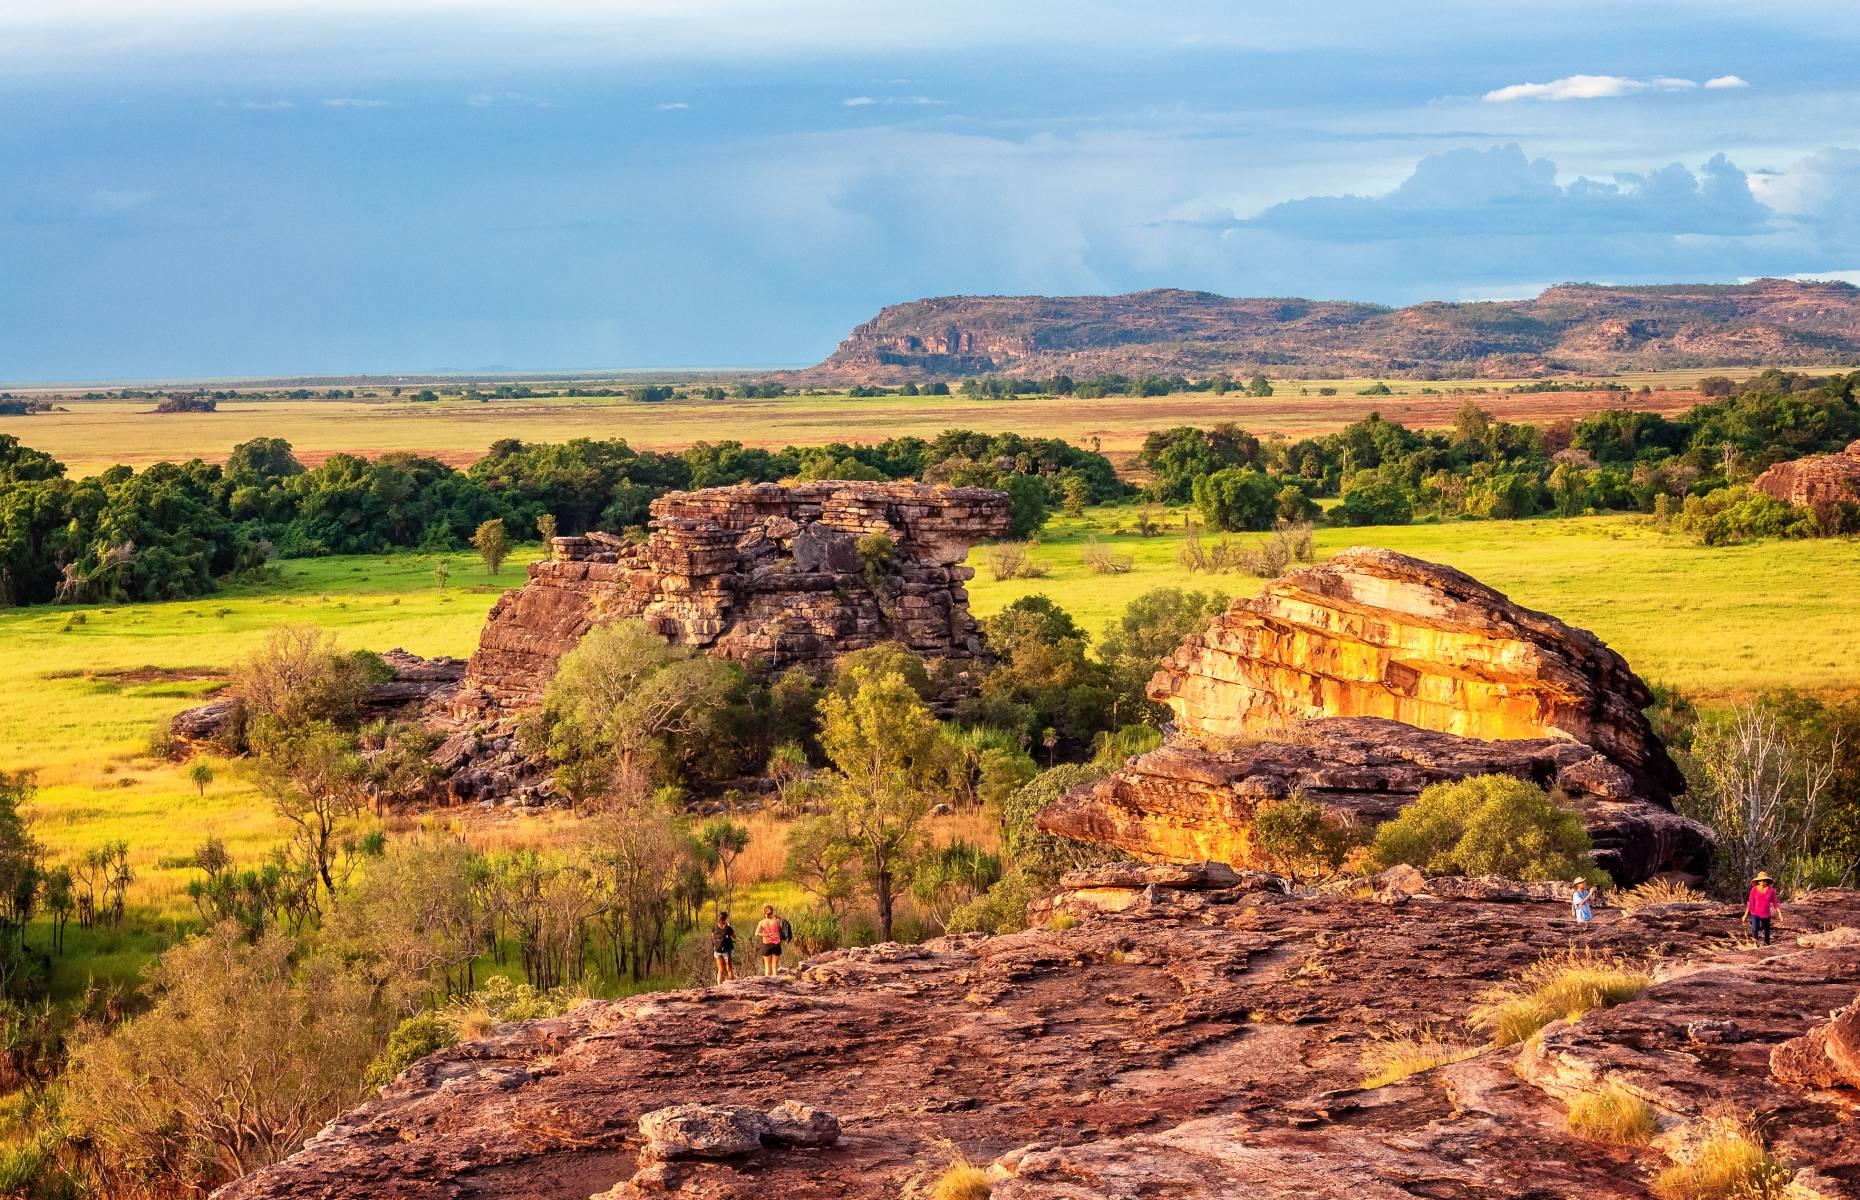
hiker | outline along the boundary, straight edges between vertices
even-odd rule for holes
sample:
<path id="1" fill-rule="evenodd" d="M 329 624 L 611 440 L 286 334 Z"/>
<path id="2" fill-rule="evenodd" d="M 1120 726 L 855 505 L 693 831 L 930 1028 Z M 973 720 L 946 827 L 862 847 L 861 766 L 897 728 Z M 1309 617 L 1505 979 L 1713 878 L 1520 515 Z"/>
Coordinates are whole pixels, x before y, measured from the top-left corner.
<path id="1" fill-rule="evenodd" d="M 1772 943 L 1772 923 L 1781 913 L 1780 898 L 1771 875 L 1761 871 L 1753 878 L 1753 885 L 1749 893 L 1744 914 L 1748 922 L 1753 941 L 1759 940 L 1766 946 Z"/>
<path id="2" fill-rule="evenodd" d="M 711 935 L 717 983 L 735 979 L 733 959 L 735 940 L 734 929 L 730 922 L 730 913 L 720 910 Z"/>
<path id="3" fill-rule="evenodd" d="M 1574 888 L 1571 898 L 1572 917 L 1579 924 L 1588 924 L 1593 920 L 1595 899 L 1597 893 L 1595 887 L 1585 879 L 1577 877 L 1574 881 Z"/>
<path id="4" fill-rule="evenodd" d="M 773 905 L 765 905 L 763 918 L 759 923 L 756 930 L 762 951 L 763 975 L 772 976 L 779 972 L 780 961 L 785 942 L 792 936 L 790 924 L 784 919 L 777 916 Z"/>

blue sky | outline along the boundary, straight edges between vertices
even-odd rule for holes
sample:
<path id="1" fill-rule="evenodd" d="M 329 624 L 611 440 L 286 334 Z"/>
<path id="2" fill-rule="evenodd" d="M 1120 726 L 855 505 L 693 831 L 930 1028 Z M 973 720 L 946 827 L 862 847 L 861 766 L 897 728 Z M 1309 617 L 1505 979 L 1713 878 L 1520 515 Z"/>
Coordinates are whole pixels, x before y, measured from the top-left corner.
<path id="1" fill-rule="evenodd" d="M 1848 4 L 1677 2 L 1171 3 L 776 0 L 0 0 L 0 380 L 34 381 L 407 371 L 795 364 L 816 360 L 882 304 L 942 293 L 1116 292 L 1158 286 L 1388 302 L 1515 297 L 1563 280 L 1646 282 L 1860 274 L 1860 30 Z"/>

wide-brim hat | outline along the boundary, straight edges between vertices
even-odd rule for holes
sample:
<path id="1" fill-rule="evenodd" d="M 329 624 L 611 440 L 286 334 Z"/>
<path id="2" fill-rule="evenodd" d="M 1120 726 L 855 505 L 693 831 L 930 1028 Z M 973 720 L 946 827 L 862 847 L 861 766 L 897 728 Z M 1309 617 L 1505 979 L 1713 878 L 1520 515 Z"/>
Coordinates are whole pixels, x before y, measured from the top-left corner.
<path id="1" fill-rule="evenodd" d="M 1768 872 L 1760 871 L 1753 878 L 1752 882 L 1774 882 L 1773 878 Z"/>

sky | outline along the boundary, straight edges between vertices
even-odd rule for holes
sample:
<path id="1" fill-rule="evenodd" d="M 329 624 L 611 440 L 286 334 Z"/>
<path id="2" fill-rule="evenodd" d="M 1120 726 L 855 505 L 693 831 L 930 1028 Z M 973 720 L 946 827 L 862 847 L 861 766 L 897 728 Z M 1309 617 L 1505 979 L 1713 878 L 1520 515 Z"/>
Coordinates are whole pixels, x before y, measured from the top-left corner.
<path id="1" fill-rule="evenodd" d="M 799 365 L 816 361 L 883 305 L 935 294 L 1114 293 L 1156 287 L 1383 302 L 1518 298 L 1558 282 L 1726 282 L 1768 275 L 1860 279 L 1860 25 L 1833 0 L 1496 0 L 1108 3 L 1097 0 L 523 0 L 0 0 L 0 382 L 87 381 L 410 372 Z"/>

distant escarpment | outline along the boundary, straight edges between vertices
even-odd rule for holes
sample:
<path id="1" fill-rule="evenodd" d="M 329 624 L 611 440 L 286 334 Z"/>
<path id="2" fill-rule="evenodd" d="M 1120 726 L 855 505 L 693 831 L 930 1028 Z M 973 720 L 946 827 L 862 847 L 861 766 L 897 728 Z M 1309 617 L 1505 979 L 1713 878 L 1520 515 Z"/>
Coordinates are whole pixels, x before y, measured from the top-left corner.
<path id="1" fill-rule="evenodd" d="M 1353 302 L 1244 298 L 1168 289 L 1113 296 L 944 296 L 890 306 L 851 333 L 829 359 L 795 377 L 805 383 L 880 383 L 990 373 L 1027 376 L 1263 371 L 1278 376 L 1507 377 L 1733 365 L 1811 366 L 1860 361 L 1860 289 L 1844 283 L 1805 283 L 1768 279 L 1741 285 L 1677 285 L 1650 287 L 1557 286 L 1528 301 L 1425 303 L 1399 309 Z"/>
<path id="2" fill-rule="evenodd" d="M 1253 814 L 1263 804 L 1302 794 L 1354 824 L 1371 826 L 1391 818 L 1431 783 L 1504 773 L 1562 791 L 1576 804 L 1595 844 L 1596 863 L 1627 884 L 1667 871 L 1699 873 L 1707 866 L 1714 843 L 1710 832 L 1672 809 L 1685 782 L 1643 713 L 1654 697 L 1623 659 L 1593 635 L 1521 606 L 1458 571 L 1385 550 L 1353 549 L 1273 583 L 1257 598 L 1240 600 L 1166 659 L 1148 689 L 1176 715 L 1169 743 L 1048 807 L 1039 823 L 1049 832 L 1151 860 L 1254 864 Z"/>

